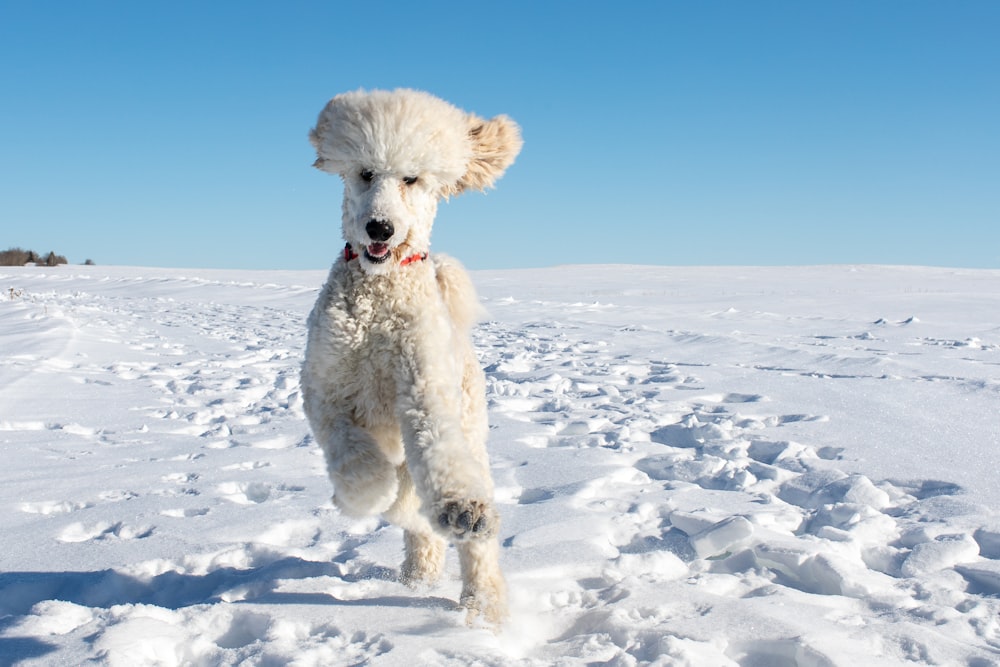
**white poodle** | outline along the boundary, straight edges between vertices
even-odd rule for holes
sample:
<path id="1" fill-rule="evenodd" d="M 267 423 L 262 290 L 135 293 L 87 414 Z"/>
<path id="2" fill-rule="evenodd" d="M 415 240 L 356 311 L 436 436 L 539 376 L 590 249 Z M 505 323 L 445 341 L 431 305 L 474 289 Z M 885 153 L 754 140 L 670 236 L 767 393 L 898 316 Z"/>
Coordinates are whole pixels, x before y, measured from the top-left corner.
<path id="1" fill-rule="evenodd" d="M 498 521 L 486 448 L 487 424 L 484 376 L 471 346 L 470 331 L 480 309 L 472 284 L 458 261 L 429 251 L 431 230 L 439 200 L 469 189 L 482 190 L 492 185 L 514 160 L 522 145 L 518 125 L 503 115 L 486 121 L 428 94 L 411 90 L 349 92 L 335 97 L 325 107 L 309 137 L 317 153 L 316 168 L 342 176 L 344 186 L 342 225 L 347 247 L 334 264 L 310 317 L 302 380 L 305 411 L 318 444 L 322 447 L 334 488 L 333 502 L 346 516 L 382 515 L 404 529 L 406 554 L 400 577 L 409 584 L 434 581 L 442 571 L 447 537 L 459 550 L 463 584 L 461 599 L 470 623 L 479 616 L 496 625 L 506 616 L 505 585 L 498 564 Z"/>

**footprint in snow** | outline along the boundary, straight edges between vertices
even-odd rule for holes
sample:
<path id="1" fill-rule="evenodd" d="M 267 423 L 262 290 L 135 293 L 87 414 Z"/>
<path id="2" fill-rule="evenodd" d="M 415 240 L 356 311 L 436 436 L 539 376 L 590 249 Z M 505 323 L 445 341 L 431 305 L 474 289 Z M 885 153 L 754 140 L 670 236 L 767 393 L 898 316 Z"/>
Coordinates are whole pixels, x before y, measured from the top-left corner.
<path id="1" fill-rule="evenodd" d="M 769 665 L 786 665 L 798 667 L 835 667 L 835 663 L 829 658 L 811 647 L 801 639 L 783 639 L 781 640 L 765 640 L 736 642 L 730 643 L 725 652 L 727 656 L 736 662 L 741 667 L 753 667 Z"/>
<path id="2" fill-rule="evenodd" d="M 517 498 L 517 503 L 523 505 L 533 504 L 547 501 L 553 499 L 555 496 L 554 492 L 548 489 L 540 488 L 523 489 Z"/>
<path id="3" fill-rule="evenodd" d="M 67 501 L 49 501 L 25 502 L 20 505 L 20 510 L 26 513 L 33 514 L 48 515 L 68 513 L 93 507 L 94 503 L 83 501 Z"/>
<path id="4" fill-rule="evenodd" d="M 172 518 L 189 518 L 203 516 L 207 515 L 210 511 L 210 508 L 176 508 L 161 510 L 160 515 Z"/>
<path id="5" fill-rule="evenodd" d="M 226 465 L 222 467 L 221 470 L 228 471 L 243 471 L 256 470 L 272 466 L 270 462 L 255 460 Z"/>
<path id="6" fill-rule="evenodd" d="M 177 484 L 188 484 L 196 481 L 200 479 L 200 475 L 196 473 L 183 473 L 179 472 L 169 474 L 162 477 L 162 481 Z"/>
<path id="7" fill-rule="evenodd" d="M 217 486 L 217 492 L 219 496 L 233 503 L 246 505 L 253 504 L 258 504 L 303 491 L 305 487 L 284 484 L 274 485 L 264 482 L 225 482 Z"/>
<path id="8" fill-rule="evenodd" d="M 151 526 L 143 526 L 137 527 L 129 526 L 121 522 L 112 523 L 108 522 L 100 522 L 88 525 L 77 522 L 66 527 L 56 536 L 57 541 L 68 543 L 76 543 L 94 540 L 101 540 L 117 538 L 122 540 L 143 539 L 152 535 L 156 527 Z"/>

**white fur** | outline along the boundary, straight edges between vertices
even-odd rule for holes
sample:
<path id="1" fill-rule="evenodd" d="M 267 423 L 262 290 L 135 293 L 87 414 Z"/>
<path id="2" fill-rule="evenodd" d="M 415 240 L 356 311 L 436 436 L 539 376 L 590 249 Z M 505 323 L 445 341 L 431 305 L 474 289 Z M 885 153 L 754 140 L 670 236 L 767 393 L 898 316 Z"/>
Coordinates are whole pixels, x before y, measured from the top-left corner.
<path id="1" fill-rule="evenodd" d="M 429 251 L 431 230 L 439 199 L 467 190 L 488 188 L 515 159 L 522 145 L 517 125 L 504 116 L 484 121 L 426 93 L 408 90 L 345 93 L 330 100 L 309 136 L 317 152 L 316 167 L 340 175 L 344 180 L 343 236 L 358 256 L 335 261 L 311 315 L 302 379 L 306 416 L 325 455 L 337 507 L 350 516 L 381 514 L 404 529 L 406 554 L 401 573 L 406 582 L 434 581 L 441 573 L 446 537 L 458 546 L 463 576 L 462 604 L 469 610 L 469 622 L 481 614 L 489 623 L 498 624 L 506 614 L 505 588 L 498 563 L 498 516 L 493 506 L 493 488 L 486 449 L 487 425 L 484 379 L 468 335 L 480 309 L 471 282 L 459 263 L 443 255 L 404 263 Z M 366 229 L 372 219 L 392 224 L 392 235 L 379 246 Z"/>

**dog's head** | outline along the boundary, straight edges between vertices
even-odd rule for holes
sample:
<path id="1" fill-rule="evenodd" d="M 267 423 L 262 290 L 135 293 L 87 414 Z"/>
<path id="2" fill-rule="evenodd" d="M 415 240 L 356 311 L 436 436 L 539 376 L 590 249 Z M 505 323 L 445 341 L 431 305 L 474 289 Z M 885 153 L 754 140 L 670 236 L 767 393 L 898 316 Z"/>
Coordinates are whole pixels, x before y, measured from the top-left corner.
<path id="1" fill-rule="evenodd" d="M 314 167 L 342 176 L 344 183 L 343 226 L 344 239 L 358 250 L 362 268 L 371 273 L 388 273 L 406 256 L 427 251 L 438 201 L 469 189 L 484 190 L 494 184 L 516 157 L 522 145 L 519 127 L 505 115 L 486 120 L 467 113 L 425 92 L 403 89 L 392 91 L 356 91 L 335 96 L 324 108 L 309 136 L 318 156 Z"/>

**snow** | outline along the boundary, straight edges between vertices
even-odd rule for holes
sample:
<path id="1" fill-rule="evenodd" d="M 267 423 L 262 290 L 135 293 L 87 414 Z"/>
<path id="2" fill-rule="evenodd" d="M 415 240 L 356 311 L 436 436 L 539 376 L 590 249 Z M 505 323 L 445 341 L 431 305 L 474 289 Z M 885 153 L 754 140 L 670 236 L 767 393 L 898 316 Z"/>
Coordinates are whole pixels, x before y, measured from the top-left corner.
<path id="1" fill-rule="evenodd" d="M 595 266 L 474 273 L 489 318 L 474 333 L 488 381 L 492 462 L 501 514 L 502 561 L 511 591 L 512 618 L 500 634 L 464 626 L 454 552 L 442 583 L 414 591 L 396 582 L 402 533 L 378 519 L 348 520 L 333 509 L 322 459 L 305 426 L 297 385 L 305 318 L 326 272 L 261 272 L 67 266 L 0 269 L 0 527 L 0 664 L 213 665 L 694 665 L 822 667 L 865 664 L 1000 665 L 1000 485 L 996 484 L 1000 386 L 1000 272 L 909 267 L 682 268 Z"/>

